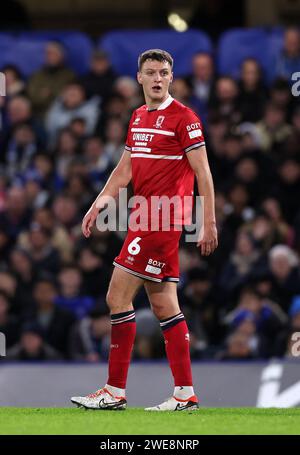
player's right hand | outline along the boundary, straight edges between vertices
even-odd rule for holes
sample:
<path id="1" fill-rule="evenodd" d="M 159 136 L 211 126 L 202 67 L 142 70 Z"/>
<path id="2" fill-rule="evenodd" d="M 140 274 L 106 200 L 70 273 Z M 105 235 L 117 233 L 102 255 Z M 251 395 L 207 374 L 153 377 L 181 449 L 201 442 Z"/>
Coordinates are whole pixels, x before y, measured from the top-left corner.
<path id="1" fill-rule="evenodd" d="M 95 206 L 93 204 L 84 217 L 82 223 L 82 229 L 83 235 L 87 238 L 90 236 L 91 232 L 91 230 L 94 224 L 99 212 L 99 209 Z"/>

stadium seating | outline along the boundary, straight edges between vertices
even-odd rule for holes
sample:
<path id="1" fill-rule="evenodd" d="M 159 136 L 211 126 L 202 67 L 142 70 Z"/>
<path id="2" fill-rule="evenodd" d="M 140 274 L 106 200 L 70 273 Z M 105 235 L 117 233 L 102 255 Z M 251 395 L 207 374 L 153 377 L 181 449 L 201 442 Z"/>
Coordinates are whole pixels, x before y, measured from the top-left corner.
<path id="1" fill-rule="evenodd" d="M 10 51 L 14 46 L 16 41 L 14 37 L 10 34 L 6 33 L 0 33 L 0 68 L 9 63 Z"/>
<path id="2" fill-rule="evenodd" d="M 174 72 L 176 76 L 182 76 L 188 74 L 191 69 L 191 58 L 197 51 L 212 52 L 212 44 L 210 38 L 203 32 L 196 30 L 189 30 L 183 33 L 176 32 L 172 30 L 125 30 L 123 31 L 115 31 L 108 33 L 98 40 L 98 46 L 108 52 L 114 68 L 119 74 L 123 74 L 135 76 L 137 68 L 137 58 L 140 53 L 149 48 L 160 48 L 169 51 L 174 57 L 176 64 L 174 68 Z"/>
<path id="3" fill-rule="evenodd" d="M 268 79 L 269 79 L 270 70 L 269 66 L 270 62 L 268 33 L 263 28 L 253 28 L 251 29 L 234 29 L 224 32 L 221 37 L 218 44 L 217 59 L 217 68 L 221 75 L 229 75 L 235 78 L 237 78 L 239 74 L 241 64 L 243 60 L 249 57 L 252 57 L 258 60 L 262 67 Z"/>
<path id="4" fill-rule="evenodd" d="M 41 31 L 23 32 L 18 39 L 29 39 L 44 43 L 48 41 L 53 40 L 60 42 L 65 48 L 67 52 L 67 62 L 74 71 L 78 74 L 83 74 L 89 69 L 89 63 L 93 46 L 91 39 L 82 32 L 61 30 L 56 31 Z"/>
<path id="5" fill-rule="evenodd" d="M 98 39 L 96 46 L 107 51 L 116 72 L 123 75 L 135 76 L 137 57 L 143 50 L 151 48 L 162 48 L 167 50 L 174 56 L 175 62 L 174 74 L 178 77 L 189 74 L 191 70 L 191 57 L 199 51 L 212 53 L 216 50 L 216 59 L 217 69 L 221 75 L 228 74 L 237 79 L 241 64 L 245 58 L 252 57 L 258 60 L 264 71 L 266 82 L 271 82 L 274 78 L 274 62 L 282 47 L 284 28 L 280 27 L 268 28 L 231 29 L 222 34 L 217 45 L 217 49 L 213 49 L 212 42 L 207 34 L 199 30 L 191 29 L 183 33 L 168 29 L 154 30 L 131 30 L 113 31 L 106 34 Z M 48 31 L 26 31 L 18 33 L 0 33 L 0 67 L 9 64 L 16 64 L 26 78 L 42 66 L 44 58 L 45 43 L 51 40 L 61 41 L 67 52 L 67 62 L 78 75 L 84 74 L 88 69 L 94 42 L 85 34 L 77 31 L 63 30 L 50 30 Z"/>
<path id="6" fill-rule="evenodd" d="M 7 54 L 6 63 L 13 64 L 17 66 L 20 70 L 22 74 L 26 77 L 30 76 L 33 72 L 38 70 L 42 66 L 44 61 L 45 47 L 46 42 L 41 42 L 34 40 L 16 40 L 14 44 L 10 50 Z"/>

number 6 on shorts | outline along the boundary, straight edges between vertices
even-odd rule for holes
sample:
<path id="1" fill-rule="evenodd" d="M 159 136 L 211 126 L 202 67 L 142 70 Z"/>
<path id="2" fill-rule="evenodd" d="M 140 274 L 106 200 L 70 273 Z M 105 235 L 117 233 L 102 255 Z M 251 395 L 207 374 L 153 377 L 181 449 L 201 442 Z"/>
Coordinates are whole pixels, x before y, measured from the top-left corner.
<path id="1" fill-rule="evenodd" d="M 138 246 L 138 243 L 141 239 L 141 237 L 136 237 L 128 246 L 128 252 L 132 255 L 137 255 L 140 251 L 141 248 L 139 244 Z"/>

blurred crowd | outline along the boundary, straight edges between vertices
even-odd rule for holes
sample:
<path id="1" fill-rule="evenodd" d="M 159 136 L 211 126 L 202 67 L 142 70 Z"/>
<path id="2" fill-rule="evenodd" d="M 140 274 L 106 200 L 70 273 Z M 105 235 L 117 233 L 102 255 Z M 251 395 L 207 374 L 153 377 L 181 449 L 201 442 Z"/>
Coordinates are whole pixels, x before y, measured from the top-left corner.
<path id="1" fill-rule="evenodd" d="M 95 362 L 108 359 L 110 340 L 110 314 L 105 300 L 114 258 L 120 252 L 125 232 L 101 232 L 96 229 L 88 240 L 81 235 L 82 217 L 103 186 L 123 152 L 128 124 L 132 111 L 144 102 L 140 86 L 130 77 L 115 74 L 106 52 L 94 50 L 88 74 L 79 77 L 66 66 L 64 48 L 57 42 L 48 42 L 44 66 L 26 81 L 17 67 L 11 65 L 1 69 L 6 75 L 7 93 L 0 101 L 0 329 L 6 336 L 7 348 L 6 360 L 72 360 Z M 202 257 L 194 244 L 181 242 L 180 255 L 181 280 L 178 286 L 180 305 L 190 329 L 192 359 L 250 359 L 292 356 L 291 334 L 300 330 L 300 284 L 299 269 L 300 233 L 300 99 L 291 94 L 291 74 L 300 68 L 300 35 L 297 29 L 286 29 L 283 51 L 276 63 L 276 78 L 268 85 L 257 60 L 249 57 L 242 63 L 238 80 L 217 73 L 213 56 L 203 53 L 194 55 L 192 75 L 173 80 L 171 94 L 198 113 L 203 122 L 209 160 L 215 184 L 219 247 L 211 257 Z M 156 359 L 165 357 L 163 338 L 158 322 L 151 311 L 143 289 L 134 300 L 138 330 L 132 359 Z"/>

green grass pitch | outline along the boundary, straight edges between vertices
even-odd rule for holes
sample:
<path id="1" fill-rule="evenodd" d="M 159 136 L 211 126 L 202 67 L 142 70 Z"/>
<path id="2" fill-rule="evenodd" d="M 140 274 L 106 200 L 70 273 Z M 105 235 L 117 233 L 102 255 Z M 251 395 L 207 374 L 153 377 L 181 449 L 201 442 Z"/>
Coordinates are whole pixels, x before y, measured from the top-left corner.
<path id="1" fill-rule="evenodd" d="M 148 412 L 140 408 L 129 408 L 124 411 L 87 410 L 74 408 L 25 408 L 3 407 L 0 411 L 0 435 L 63 435 L 82 435 L 86 434 L 105 435 L 128 435 L 132 434 L 153 435 L 210 435 L 249 435 L 300 434 L 300 408 L 283 409 L 231 408 L 201 408 L 197 411 L 187 412 Z"/>

